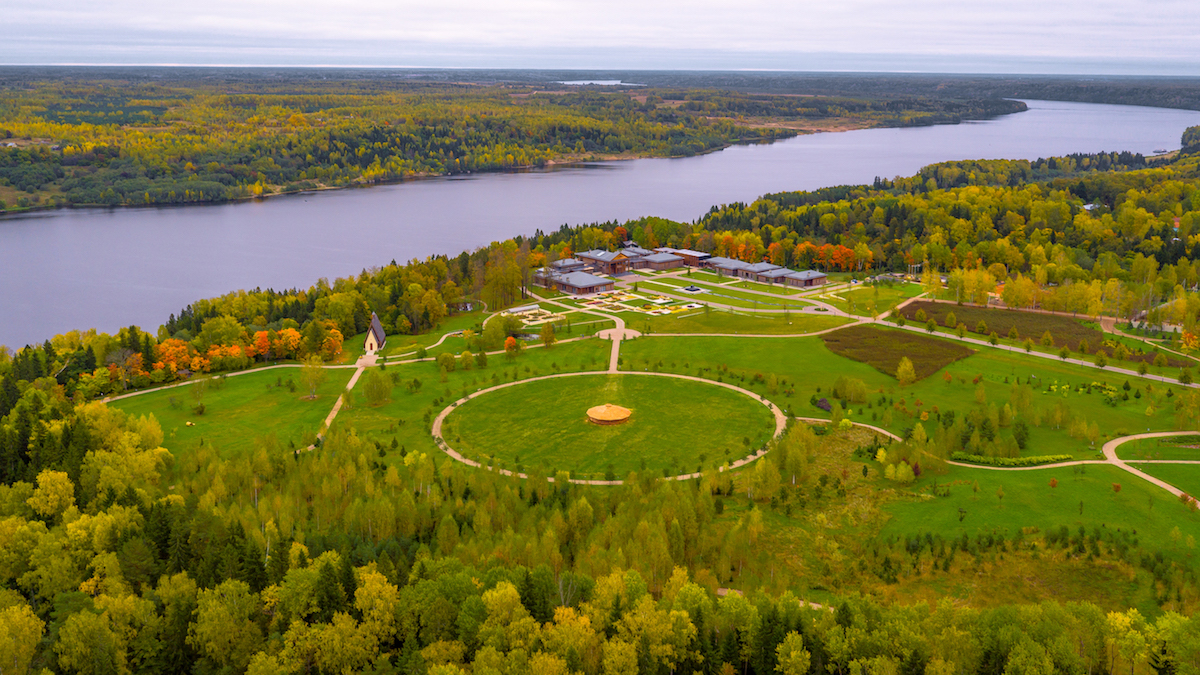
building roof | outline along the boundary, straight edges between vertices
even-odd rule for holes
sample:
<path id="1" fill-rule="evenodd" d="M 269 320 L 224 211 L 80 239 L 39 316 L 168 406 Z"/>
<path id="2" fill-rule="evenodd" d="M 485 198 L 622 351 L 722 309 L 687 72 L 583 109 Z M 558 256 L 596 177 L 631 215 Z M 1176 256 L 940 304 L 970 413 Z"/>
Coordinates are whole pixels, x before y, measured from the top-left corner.
<path id="1" fill-rule="evenodd" d="M 812 270 L 805 270 L 801 271 L 793 271 L 785 276 L 801 280 L 808 280 L 818 278 L 826 277 L 827 275 L 821 272 Z"/>
<path id="2" fill-rule="evenodd" d="M 712 266 L 726 269 L 741 270 L 751 266 L 747 263 L 743 261 L 723 257 L 715 256 L 708 258 L 707 262 Z"/>
<path id="3" fill-rule="evenodd" d="M 785 268 L 776 268 L 778 269 L 769 270 L 765 272 L 760 272 L 758 276 L 775 279 L 785 277 L 792 276 L 796 272 Z"/>
<path id="4" fill-rule="evenodd" d="M 374 333 L 377 342 L 381 345 L 385 342 L 386 336 L 376 312 L 372 312 L 369 332 Z"/>
<path id="5" fill-rule="evenodd" d="M 631 257 L 644 256 L 650 255 L 654 252 L 636 245 L 634 245 L 625 247 L 622 252 Z"/>
<path id="6" fill-rule="evenodd" d="M 682 261 L 684 259 L 676 254 L 661 252 L 648 255 L 643 258 L 644 261 L 652 263 L 662 263 L 678 261 Z"/>
<path id="7" fill-rule="evenodd" d="M 554 281 L 577 288 L 585 288 L 611 284 L 614 282 L 610 279 L 600 277 L 584 272 L 569 272 L 571 273 L 561 274 L 554 277 Z"/>
<path id="8" fill-rule="evenodd" d="M 596 260 L 608 263 L 624 258 L 629 257 L 622 251 L 617 251 L 611 252 L 598 249 L 577 253 L 576 257 L 585 259 Z"/>
<path id="9" fill-rule="evenodd" d="M 510 314 L 520 314 L 534 311 L 540 309 L 540 306 L 536 304 L 527 305 L 511 308 L 505 311 Z"/>
<path id="10" fill-rule="evenodd" d="M 574 258 L 566 258 L 557 260 L 551 263 L 551 266 L 555 268 L 572 267 L 581 267 L 585 265 L 584 261 Z"/>
<path id="11" fill-rule="evenodd" d="M 747 271 L 755 273 L 764 273 L 772 270 L 781 269 L 781 267 L 767 262 L 759 262 L 750 265 L 745 268 Z"/>
<path id="12" fill-rule="evenodd" d="M 688 249 L 673 249 L 668 251 L 682 256 L 693 257 L 703 260 L 711 258 L 711 254 Z"/>

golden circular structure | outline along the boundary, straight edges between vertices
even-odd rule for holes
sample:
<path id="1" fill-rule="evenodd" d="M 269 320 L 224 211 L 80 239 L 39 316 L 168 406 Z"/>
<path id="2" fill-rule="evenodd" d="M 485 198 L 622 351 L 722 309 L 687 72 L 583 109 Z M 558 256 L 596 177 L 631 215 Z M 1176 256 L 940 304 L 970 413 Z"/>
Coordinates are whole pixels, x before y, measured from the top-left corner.
<path id="1" fill-rule="evenodd" d="M 587 409 L 587 415 L 590 422 L 600 425 L 613 425 L 622 424 L 628 421 L 631 415 L 631 410 L 623 407 L 611 404 L 597 406 Z"/>

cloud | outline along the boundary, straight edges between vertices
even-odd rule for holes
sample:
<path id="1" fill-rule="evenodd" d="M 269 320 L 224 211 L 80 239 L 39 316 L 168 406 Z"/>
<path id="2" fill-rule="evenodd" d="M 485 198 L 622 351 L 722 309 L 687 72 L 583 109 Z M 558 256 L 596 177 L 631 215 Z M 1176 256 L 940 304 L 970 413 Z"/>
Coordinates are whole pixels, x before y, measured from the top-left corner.
<path id="1" fill-rule="evenodd" d="M 925 57 L 969 56 L 1003 64 L 1042 61 L 1142 64 L 1152 70 L 1193 68 L 1200 63 L 1200 16 L 1190 1 L 1172 0 L 1133 3 L 1110 0 L 1005 0 L 921 0 L 905 3 L 892 0 L 796 1 L 778 0 L 511 0 L 504 2 L 474 0 L 330 2 L 326 0 L 215 0 L 204 3 L 151 3 L 142 1 L 20 0 L 5 9 L 6 37 L 0 48 L 0 61 L 11 63 L 114 62 L 349 64 L 455 66 L 580 67 L 584 55 L 590 67 L 683 67 L 698 60 L 714 68 L 712 55 L 722 58 L 725 68 L 766 67 L 790 68 L 807 58 L 825 63 L 823 55 L 846 54 L 845 62 L 886 61 L 889 55 L 917 61 Z M 953 67 L 960 60 L 945 58 L 942 63 Z"/>

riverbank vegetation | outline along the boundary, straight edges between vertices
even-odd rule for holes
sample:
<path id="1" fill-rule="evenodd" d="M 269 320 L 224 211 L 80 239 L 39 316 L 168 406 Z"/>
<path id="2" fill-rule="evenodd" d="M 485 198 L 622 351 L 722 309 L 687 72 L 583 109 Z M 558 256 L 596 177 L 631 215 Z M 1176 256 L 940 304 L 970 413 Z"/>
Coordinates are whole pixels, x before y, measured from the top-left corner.
<path id="1" fill-rule="evenodd" d="M 831 125 L 852 127 L 928 125 L 991 117 L 1023 110 L 1023 103 L 1001 99 L 951 100 L 934 97 L 887 99 L 761 95 L 709 89 L 644 88 L 603 91 L 592 88 L 398 80 L 387 77 L 331 80 L 295 74 L 252 74 L 227 80 L 185 74 L 124 77 L 100 80 L 38 70 L 30 79 L 3 78 L 0 100 L 0 210 L 73 205 L 142 205 L 220 202 L 286 192 L 394 181 L 408 178 L 542 167 L 550 163 L 602 158 L 694 155 L 741 142 L 768 141 Z"/>

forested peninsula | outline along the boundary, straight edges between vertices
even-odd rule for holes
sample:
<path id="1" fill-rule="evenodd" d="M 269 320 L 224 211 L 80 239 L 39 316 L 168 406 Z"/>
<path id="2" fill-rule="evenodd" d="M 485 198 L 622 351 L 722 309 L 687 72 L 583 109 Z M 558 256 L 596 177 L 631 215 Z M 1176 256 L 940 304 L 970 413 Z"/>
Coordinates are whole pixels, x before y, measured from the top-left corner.
<path id="1" fill-rule="evenodd" d="M 70 69 L 7 69 L 0 73 L 0 211 L 95 205 L 118 206 L 220 202 L 298 191 L 364 185 L 418 177 L 539 168 L 553 163 L 655 156 L 682 157 L 719 149 L 734 143 L 769 141 L 819 130 L 954 123 L 1023 111 L 1024 103 L 996 98 L 795 96 L 693 87 L 586 87 L 516 81 L 446 81 L 429 77 L 396 77 L 385 74 L 334 79 L 319 71 L 269 72 L 133 69 L 77 72 Z"/>
<path id="2" fill-rule="evenodd" d="M 1196 555 L 1200 502 L 1131 476 L 1096 445 L 1130 440 L 1125 457 L 1169 461 L 1194 449 L 1200 394 L 1192 381 L 1200 345 L 1200 128 L 1192 128 L 1179 155 L 1152 163 L 1133 153 L 1102 153 L 1028 161 L 947 162 L 902 179 L 763 197 L 754 203 L 716 206 L 695 224 L 653 218 L 561 228 L 451 256 L 387 264 L 305 289 L 240 291 L 195 302 L 154 330 L 74 331 L 16 351 L 0 350 L 0 659 L 5 673 L 427 673 L 431 675 L 701 673 L 882 675 L 1200 673 L 1200 585 Z M 687 387 L 734 387 L 783 415 L 787 427 L 760 446 L 747 435 L 713 447 L 680 426 L 592 469 L 538 439 L 567 425 L 544 422 L 570 406 L 519 392 L 552 383 L 638 376 L 678 383 L 677 396 L 706 412 L 716 399 Z M 535 269 L 589 248 L 615 249 L 627 240 L 825 271 L 834 290 L 805 295 L 697 270 L 641 271 L 620 290 L 647 305 L 601 310 L 531 283 Z M 376 364 L 359 361 L 373 311 L 389 336 Z M 535 328 L 497 310 L 531 302 L 560 317 Z M 658 312 L 685 283 L 711 292 L 680 313 Z M 592 336 L 618 320 L 642 333 L 621 346 Z M 1185 486 L 1200 486 L 1186 464 L 1143 466 Z M 502 385 L 512 395 L 466 403 L 472 393 Z M 480 438 L 513 447 L 479 451 Z M 488 422 L 473 437 L 470 414 Z M 1161 439 L 1130 437 L 1148 427 Z"/>

